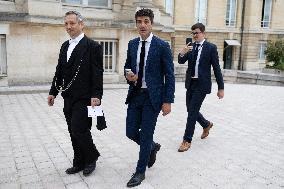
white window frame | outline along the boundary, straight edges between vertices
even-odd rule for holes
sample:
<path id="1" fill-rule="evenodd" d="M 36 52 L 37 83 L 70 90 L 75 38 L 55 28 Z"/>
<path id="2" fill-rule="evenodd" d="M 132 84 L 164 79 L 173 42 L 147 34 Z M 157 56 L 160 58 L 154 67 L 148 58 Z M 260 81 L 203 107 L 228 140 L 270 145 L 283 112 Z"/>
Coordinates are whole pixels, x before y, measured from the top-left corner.
<path id="1" fill-rule="evenodd" d="M 273 0 L 263 0 L 263 6 L 261 22 L 261 27 L 264 28 L 269 28 L 271 19 L 272 2 L 272 1 Z"/>
<path id="2" fill-rule="evenodd" d="M 265 62 L 266 58 L 266 57 L 265 53 L 264 53 L 267 48 L 267 42 L 265 41 L 260 41 L 259 45 L 258 60 L 262 62 Z"/>
<path id="3" fill-rule="evenodd" d="M 100 7 L 107 8 L 111 8 L 112 2 L 112 0 L 107 0 L 108 4 L 107 2 L 107 6 L 91 5 L 89 5 L 89 1 L 87 0 L 61 0 L 61 2 L 65 4 L 80 5 L 92 7 Z"/>
<path id="4" fill-rule="evenodd" d="M 195 15 L 195 22 L 203 23 L 205 26 L 207 22 L 207 7 L 208 3 L 207 1 L 209 0 L 196 0 Z"/>
<path id="5" fill-rule="evenodd" d="M 237 5 L 238 1 L 236 0 L 227 0 L 227 4 L 226 17 L 226 26 L 230 26 L 232 27 L 236 25 L 236 21 Z M 233 4 L 234 3 L 236 4 Z M 234 5 L 236 6 L 233 6 Z"/>
<path id="6" fill-rule="evenodd" d="M 165 0 L 165 9 L 166 13 L 171 14 L 169 15 L 173 15 L 174 4 L 174 0 Z"/>
<path id="7" fill-rule="evenodd" d="M 1 35 L 0 33 L 0 76 L 6 76 L 7 74 L 7 58 L 6 43 L 6 39 L 5 35 Z"/>
<path id="8" fill-rule="evenodd" d="M 102 43 L 106 44 L 107 42 L 108 46 L 111 44 L 112 41 L 112 54 L 110 54 L 110 48 L 108 48 L 108 52 L 106 55 L 106 48 L 105 50 L 106 45 L 103 45 L 104 49 L 103 50 L 103 63 L 104 73 L 108 73 L 111 74 L 116 72 L 117 55 L 117 50 L 118 40 L 102 39 L 93 39 L 100 44 Z M 110 59 L 112 60 L 110 63 Z M 107 58 L 107 63 L 106 61 Z M 111 69 L 110 67 L 111 64 Z"/>

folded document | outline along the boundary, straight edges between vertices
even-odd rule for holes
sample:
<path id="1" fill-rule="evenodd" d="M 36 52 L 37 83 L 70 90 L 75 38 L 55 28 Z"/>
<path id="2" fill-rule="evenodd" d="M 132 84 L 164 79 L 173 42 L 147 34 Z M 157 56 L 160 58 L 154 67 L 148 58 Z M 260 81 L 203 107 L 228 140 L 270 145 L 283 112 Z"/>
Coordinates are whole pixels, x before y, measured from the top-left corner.
<path id="1" fill-rule="evenodd" d="M 91 107 L 93 106 L 87 106 L 88 110 L 88 117 L 90 117 L 103 116 L 103 113 L 102 106 L 97 106 Z"/>

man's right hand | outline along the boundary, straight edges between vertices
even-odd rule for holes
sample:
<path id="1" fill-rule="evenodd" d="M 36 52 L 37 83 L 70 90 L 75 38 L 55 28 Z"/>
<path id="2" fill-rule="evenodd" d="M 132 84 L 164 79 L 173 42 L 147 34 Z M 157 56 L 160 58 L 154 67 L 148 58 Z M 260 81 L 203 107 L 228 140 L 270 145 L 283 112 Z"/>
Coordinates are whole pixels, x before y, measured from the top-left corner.
<path id="1" fill-rule="evenodd" d="M 137 81 L 138 77 L 138 75 L 136 75 L 132 72 L 127 72 L 126 75 L 126 79 L 129 81 L 133 81 L 133 82 Z"/>
<path id="2" fill-rule="evenodd" d="M 53 106 L 55 97 L 56 96 L 50 95 L 47 97 L 47 102 L 49 106 Z"/>
<path id="3" fill-rule="evenodd" d="M 193 47 L 191 42 L 190 42 L 180 51 L 180 55 L 183 56 L 187 53 L 187 52 L 192 51 Z"/>

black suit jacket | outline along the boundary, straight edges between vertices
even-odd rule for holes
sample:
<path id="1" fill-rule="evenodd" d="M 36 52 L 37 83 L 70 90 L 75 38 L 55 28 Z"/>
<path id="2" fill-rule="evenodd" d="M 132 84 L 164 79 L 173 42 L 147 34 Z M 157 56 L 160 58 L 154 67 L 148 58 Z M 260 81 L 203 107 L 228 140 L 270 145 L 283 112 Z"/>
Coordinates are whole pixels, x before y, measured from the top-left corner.
<path id="1" fill-rule="evenodd" d="M 198 75 L 199 87 L 201 91 L 207 94 L 211 93 L 212 84 L 211 79 L 211 65 L 213 68 L 214 74 L 218 85 L 218 89 L 224 89 L 224 85 L 223 78 L 220 67 L 219 63 L 219 59 L 216 45 L 213 44 L 206 41 L 204 41 L 199 61 L 198 70 Z M 190 89 L 191 75 L 191 74 L 194 68 L 195 69 L 192 62 L 193 62 L 193 51 L 186 53 L 182 58 L 179 53 L 178 58 L 178 63 L 180 64 L 184 64 L 187 60 L 188 62 L 188 68 L 186 72 L 186 78 L 185 85 L 186 89 Z M 193 49 L 195 48 L 195 44 L 194 43 Z"/>
<path id="2" fill-rule="evenodd" d="M 60 51 L 58 62 L 52 84 L 49 94 L 52 95 L 57 96 L 59 87 L 63 85 L 63 89 L 67 88 L 71 81 L 71 84 L 69 88 L 62 92 L 63 98 L 67 97 L 71 97 L 75 100 L 81 99 L 92 98 L 92 97 L 101 99 L 103 92 L 103 53 L 101 45 L 85 36 L 84 36 L 77 45 L 74 49 L 67 63 L 67 52 L 69 44 L 69 41 L 65 41 L 62 45 Z M 77 70 L 78 72 L 76 76 Z"/>

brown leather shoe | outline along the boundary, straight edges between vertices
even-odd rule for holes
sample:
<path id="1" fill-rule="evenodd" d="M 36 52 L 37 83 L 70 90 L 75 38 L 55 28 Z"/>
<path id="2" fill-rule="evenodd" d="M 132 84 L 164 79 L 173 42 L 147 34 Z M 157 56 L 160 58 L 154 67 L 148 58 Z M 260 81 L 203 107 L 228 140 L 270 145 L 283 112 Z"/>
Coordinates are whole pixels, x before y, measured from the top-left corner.
<path id="1" fill-rule="evenodd" d="M 209 126 L 204 129 L 203 130 L 203 134 L 202 132 L 201 139 L 202 139 L 206 138 L 209 134 L 209 130 L 213 127 L 213 123 L 211 122 L 210 121 Z"/>
<path id="2" fill-rule="evenodd" d="M 183 141 L 180 146 L 178 150 L 178 152 L 182 152 L 186 151 L 191 147 L 191 143 L 186 141 Z"/>

